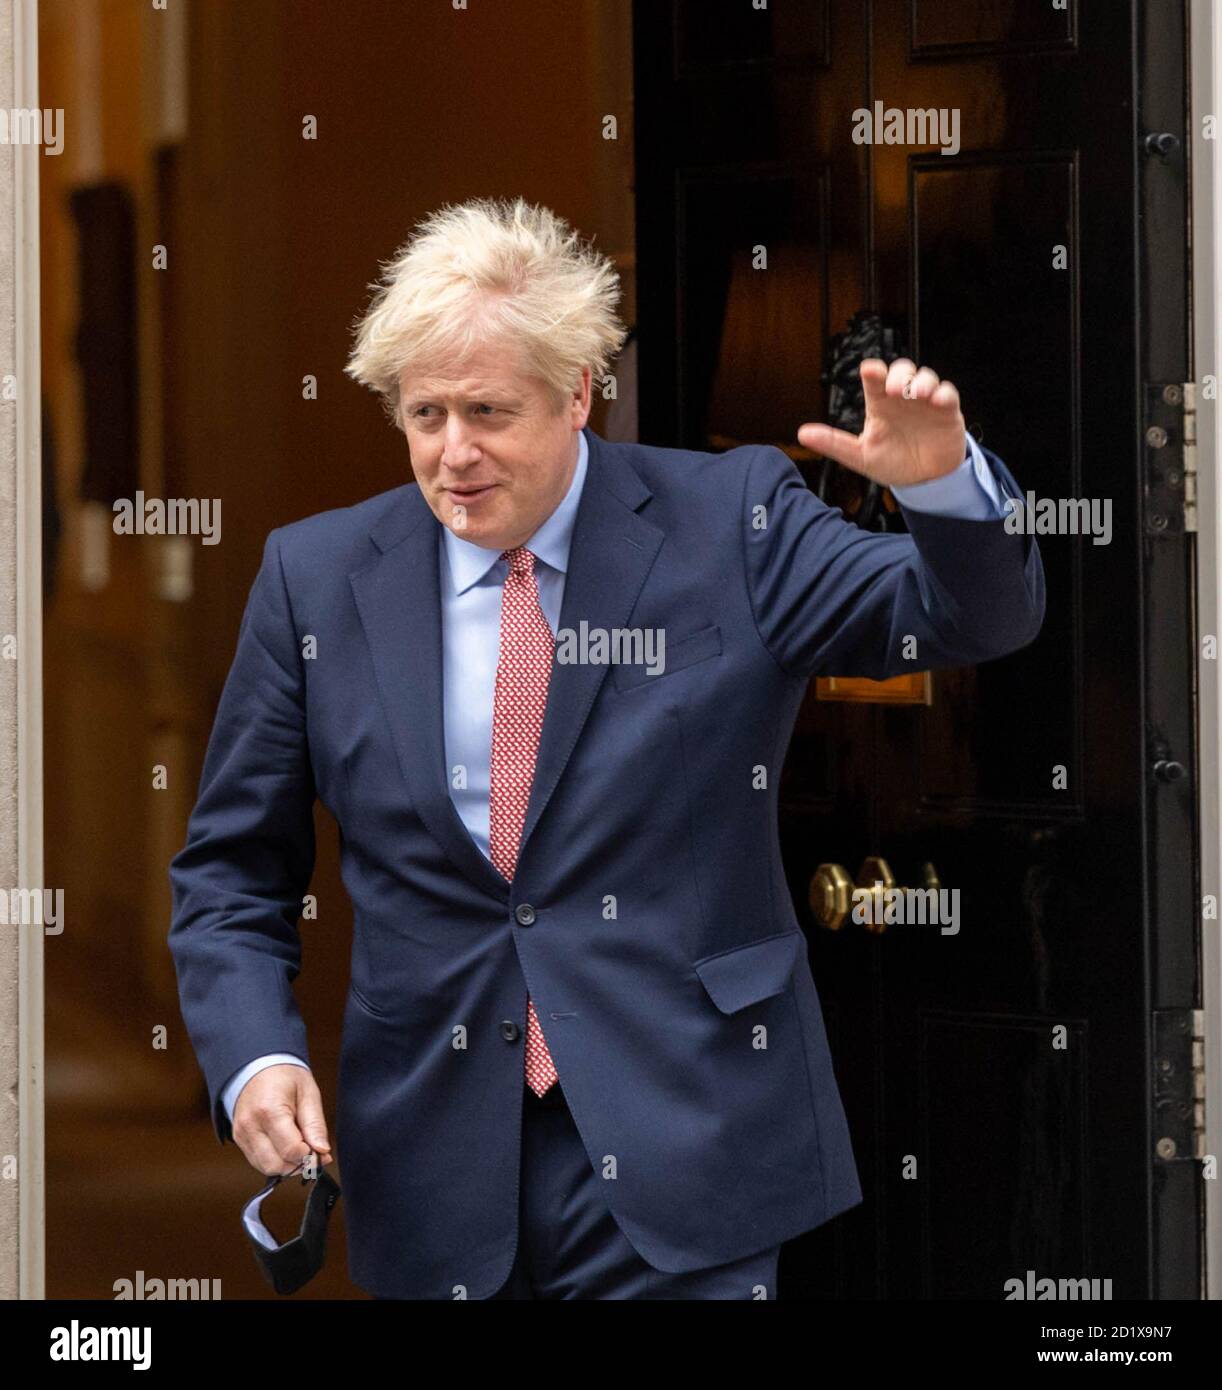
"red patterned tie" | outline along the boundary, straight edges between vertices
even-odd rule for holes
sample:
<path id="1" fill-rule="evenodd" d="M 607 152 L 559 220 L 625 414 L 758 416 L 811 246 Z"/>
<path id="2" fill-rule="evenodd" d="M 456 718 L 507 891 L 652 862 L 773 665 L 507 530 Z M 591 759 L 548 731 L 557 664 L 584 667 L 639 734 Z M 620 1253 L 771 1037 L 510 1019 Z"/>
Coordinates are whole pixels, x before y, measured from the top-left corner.
<path id="1" fill-rule="evenodd" d="M 490 860 L 509 882 L 513 879 L 531 789 L 544 718 L 554 647 L 553 635 L 539 603 L 534 554 L 520 546 L 501 553 L 510 566 L 503 588 L 499 656 L 495 685 L 490 782 Z M 525 1076 L 532 1090 L 541 1097 L 558 1077 L 545 1041 L 532 1000 L 528 999 Z"/>

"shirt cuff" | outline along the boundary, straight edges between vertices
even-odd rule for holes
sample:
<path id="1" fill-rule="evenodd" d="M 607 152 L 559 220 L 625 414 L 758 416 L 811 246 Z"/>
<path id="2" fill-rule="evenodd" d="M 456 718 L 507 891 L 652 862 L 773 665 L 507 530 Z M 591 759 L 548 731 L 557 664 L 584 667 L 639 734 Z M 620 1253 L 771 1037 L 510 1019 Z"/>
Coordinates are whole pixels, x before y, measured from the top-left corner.
<path id="1" fill-rule="evenodd" d="M 914 510 L 973 520 L 997 519 L 1004 516 L 1001 491 L 996 478 L 983 453 L 970 432 L 966 432 L 968 454 L 957 469 L 946 475 L 917 484 L 891 487 L 891 493 L 902 506 Z"/>
<path id="2" fill-rule="evenodd" d="M 268 1054 L 255 1059 L 236 1072 L 226 1084 L 222 1093 L 222 1102 L 232 1126 L 234 1107 L 243 1087 L 258 1072 L 272 1065 L 290 1063 L 309 1069 L 303 1060 L 291 1054 Z"/>

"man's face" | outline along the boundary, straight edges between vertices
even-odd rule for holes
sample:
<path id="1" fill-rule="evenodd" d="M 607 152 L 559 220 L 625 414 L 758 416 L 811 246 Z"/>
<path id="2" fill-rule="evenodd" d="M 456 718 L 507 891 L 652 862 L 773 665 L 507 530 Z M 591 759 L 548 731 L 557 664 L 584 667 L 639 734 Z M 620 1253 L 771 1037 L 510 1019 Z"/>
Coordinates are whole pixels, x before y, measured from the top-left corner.
<path id="1" fill-rule="evenodd" d="M 434 375 L 405 371 L 400 380 L 402 419 L 416 481 L 435 516 L 461 538 L 498 551 L 522 545 L 558 506 L 571 482 L 578 452 L 576 433 L 587 423 L 590 401 L 590 370 L 583 370 L 581 386 L 558 414 L 543 381 L 526 373 L 517 351 L 490 343 Z"/>

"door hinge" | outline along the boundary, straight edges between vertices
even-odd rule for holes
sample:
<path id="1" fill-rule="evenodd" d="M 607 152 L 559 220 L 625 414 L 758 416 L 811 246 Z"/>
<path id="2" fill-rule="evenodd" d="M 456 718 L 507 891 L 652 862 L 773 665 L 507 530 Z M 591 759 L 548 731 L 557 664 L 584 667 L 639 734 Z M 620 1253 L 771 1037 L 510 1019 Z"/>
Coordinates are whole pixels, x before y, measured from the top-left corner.
<path id="1" fill-rule="evenodd" d="M 1196 387 L 1194 382 L 1185 382 L 1183 386 L 1183 446 L 1182 450 L 1184 493 L 1184 531 L 1190 533 L 1196 533 L 1198 528 L 1197 490 L 1197 442 Z"/>
<path id="2" fill-rule="evenodd" d="M 1167 1009 L 1154 1011 L 1154 1073 L 1153 1092 L 1156 1157 L 1163 1161 L 1190 1159 L 1197 1160 L 1205 1158 L 1205 1056 L 1204 1011 L 1199 1009 Z"/>
<path id="3" fill-rule="evenodd" d="M 1153 536 L 1171 536 L 1196 532 L 1198 527 L 1197 496 L 1196 383 L 1173 383 L 1146 382 L 1144 395 L 1143 445 L 1145 466 L 1144 509 L 1145 534 Z"/>

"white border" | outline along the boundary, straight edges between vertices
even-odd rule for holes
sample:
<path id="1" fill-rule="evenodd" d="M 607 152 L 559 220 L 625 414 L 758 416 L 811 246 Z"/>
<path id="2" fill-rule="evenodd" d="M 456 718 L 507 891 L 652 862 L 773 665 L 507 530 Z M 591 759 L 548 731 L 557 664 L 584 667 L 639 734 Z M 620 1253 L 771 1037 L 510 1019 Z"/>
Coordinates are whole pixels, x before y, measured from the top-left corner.
<path id="1" fill-rule="evenodd" d="M 40 348 L 39 144 L 13 146 L 15 351 L 19 374 L 16 416 L 17 486 L 17 819 L 19 884 L 43 885 L 41 397 Z M 19 932 L 18 987 L 19 1262 L 18 1297 L 31 1299 L 45 1298 L 44 1035 L 43 934 L 38 929 Z M 16 108 L 38 108 L 38 0 L 13 0 L 13 103 Z"/>
<path id="2" fill-rule="evenodd" d="M 1219 439 L 1216 401 L 1205 400 L 1199 386 L 1206 375 L 1222 375 L 1222 253 L 1217 234 L 1222 215 L 1222 140 L 1202 138 L 1204 116 L 1222 117 L 1222 28 L 1213 0 L 1190 0 L 1190 96 L 1189 127 L 1192 190 L 1191 227 L 1193 250 L 1192 280 L 1194 376 L 1197 382 L 1198 497 L 1198 634 L 1222 637 L 1219 626 L 1222 609 L 1222 493 L 1219 488 Z M 1222 822 L 1219 811 L 1219 785 L 1222 780 L 1219 673 L 1222 658 L 1202 661 L 1198 652 L 1200 861 L 1202 894 L 1222 895 Z M 1218 920 L 1202 920 L 1203 1003 L 1205 1010 L 1205 1153 L 1222 1157 L 1222 953 Z M 1205 1181 L 1205 1298 L 1222 1298 L 1222 1180 Z"/>

